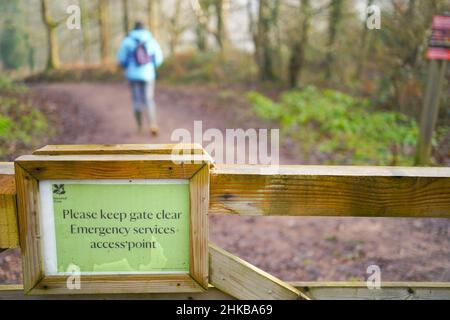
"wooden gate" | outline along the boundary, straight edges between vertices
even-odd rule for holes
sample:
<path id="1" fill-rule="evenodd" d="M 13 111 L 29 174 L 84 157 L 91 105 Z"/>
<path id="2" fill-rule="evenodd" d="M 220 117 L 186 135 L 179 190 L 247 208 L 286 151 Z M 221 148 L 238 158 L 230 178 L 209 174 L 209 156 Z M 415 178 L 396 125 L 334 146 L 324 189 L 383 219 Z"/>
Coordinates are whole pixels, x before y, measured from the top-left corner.
<path id="1" fill-rule="evenodd" d="M 450 218 L 450 168 L 414 167 L 301 166 L 213 165 L 210 172 L 209 214 L 224 213 L 234 215 L 376 217 Z M 119 291 L 114 295 L 89 295 L 82 298 L 184 299 L 225 299 L 229 298 L 246 299 L 450 299 L 450 283 L 392 282 L 383 282 L 380 289 L 368 289 L 365 283 L 351 282 L 284 282 L 214 245 L 209 243 L 209 290 L 203 293 L 124 294 Z M 38 150 L 33 154 L 69 161 L 94 155 L 104 155 L 110 157 L 120 154 L 153 156 L 171 154 L 174 145 L 101 145 L 75 146 L 48 146 Z M 14 163 L 0 163 L 0 250 L 20 247 Z M 0 298 L 27 298 L 31 299 L 58 298 L 77 298 L 77 296 L 24 296 L 22 285 L 0 285 Z M 205 154 L 201 146 L 184 147 L 192 154 Z"/>

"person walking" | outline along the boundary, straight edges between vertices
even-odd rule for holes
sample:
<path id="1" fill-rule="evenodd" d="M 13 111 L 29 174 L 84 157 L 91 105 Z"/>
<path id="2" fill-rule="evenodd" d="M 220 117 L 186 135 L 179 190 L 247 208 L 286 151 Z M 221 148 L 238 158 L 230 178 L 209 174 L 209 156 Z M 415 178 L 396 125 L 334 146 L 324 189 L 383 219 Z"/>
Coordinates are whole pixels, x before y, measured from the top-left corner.
<path id="1" fill-rule="evenodd" d="M 139 132 L 142 132 L 142 106 L 147 110 L 150 126 L 150 133 L 157 136 L 158 130 L 156 115 L 156 106 L 154 98 L 156 75 L 156 70 L 162 63 L 164 59 L 160 45 L 152 35 L 151 32 L 145 29 L 142 22 L 136 22 L 134 29 L 124 38 L 120 45 L 117 56 L 117 60 L 124 70 L 125 76 L 128 81 L 131 90 L 134 113 Z"/>

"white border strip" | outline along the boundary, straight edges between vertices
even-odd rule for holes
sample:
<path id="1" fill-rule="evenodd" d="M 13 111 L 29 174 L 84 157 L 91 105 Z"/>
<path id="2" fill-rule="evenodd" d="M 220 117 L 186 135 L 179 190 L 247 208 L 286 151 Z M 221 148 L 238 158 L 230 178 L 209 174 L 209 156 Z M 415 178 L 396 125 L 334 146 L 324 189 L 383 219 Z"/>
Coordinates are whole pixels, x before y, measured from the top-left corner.
<path id="1" fill-rule="evenodd" d="M 102 179 L 96 180 L 90 179 L 88 180 L 43 180 L 40 182 L 49 182 L 52 184 L 91 184 L 95 185 L 102 184 L 161 184 L 189 184 L 189 179 L 113 179 Z"/>
<path id="2" fill-rule="evenodd" d="M 44 268 L 44 274 L 49 275 L 57 274 L 56 240 L 54 218 L 53 198 L 52 189 L 52 185 L 54 182 L 50 180 L 45 180 L 43 181 L 39 181 L 40 205 L 40 211 L 41 215 L 40 218 L 41 248 L 43 256 Z"/>

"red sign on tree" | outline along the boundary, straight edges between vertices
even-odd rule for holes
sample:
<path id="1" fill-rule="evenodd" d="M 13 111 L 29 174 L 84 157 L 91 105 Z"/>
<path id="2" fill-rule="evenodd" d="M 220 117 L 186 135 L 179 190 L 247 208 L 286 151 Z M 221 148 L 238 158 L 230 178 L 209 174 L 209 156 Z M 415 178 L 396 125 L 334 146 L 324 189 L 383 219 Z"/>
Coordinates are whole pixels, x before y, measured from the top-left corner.
<path id="1" fill-rule="evenodd" d="M 429 39 L 429 47 L 427 53 L 427 58 L 434 60 L 450 60 L 450 15 L 443 16 L 434 16 L 433 19 L 432 29 L 432 33 Z"/>

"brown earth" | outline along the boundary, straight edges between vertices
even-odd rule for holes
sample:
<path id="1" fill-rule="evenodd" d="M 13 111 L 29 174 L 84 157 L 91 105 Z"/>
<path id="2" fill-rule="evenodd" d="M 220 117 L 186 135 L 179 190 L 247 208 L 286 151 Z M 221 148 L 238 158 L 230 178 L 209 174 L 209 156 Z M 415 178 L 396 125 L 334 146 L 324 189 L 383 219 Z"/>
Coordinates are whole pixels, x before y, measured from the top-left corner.
<path id="1" fill-rule="evenodd" d="M 257 266 L 285 280 L 307 281 L 318 280 L 363 280 L 367 277 L 366 270 L 369 265 L 376 264 L 381 268 L 383 281 L 450 281 L 450 221 L 446 219 L 333 218 L 293 217 L 245 217 L 219 215 L 211 217 L 210 237 L 211 241 Z M 37 100 L 45 102 L 51 120 L 58 124 L 58 134 L 47 142 L 64 144 L 127 143 L 169 143 L 172 131 L 178 128 L 185 128 L 192 131 L 194 120 L 203 120 L 203 129 L 217 128 L 223 131 L 227 128 L 264 128 L 268 125 L 255 119 L 244 100 L 227 90 L 211 87 L 169 86 L 163 85 L 157 88 L 158 112 L 161 132 L 156 138 L 146 133 L 138 134 L 135 128 L 128 89 L 125 84 L 62 83 L 33 85 Z M 19 251 L 13 250 L 0 255 L 0 283 L 15 283 L 21 281 Z M 301 157 L 294 155 L 295 143 L 283 141 L 280 159 L 281 164 L 303 163 Z"/>

